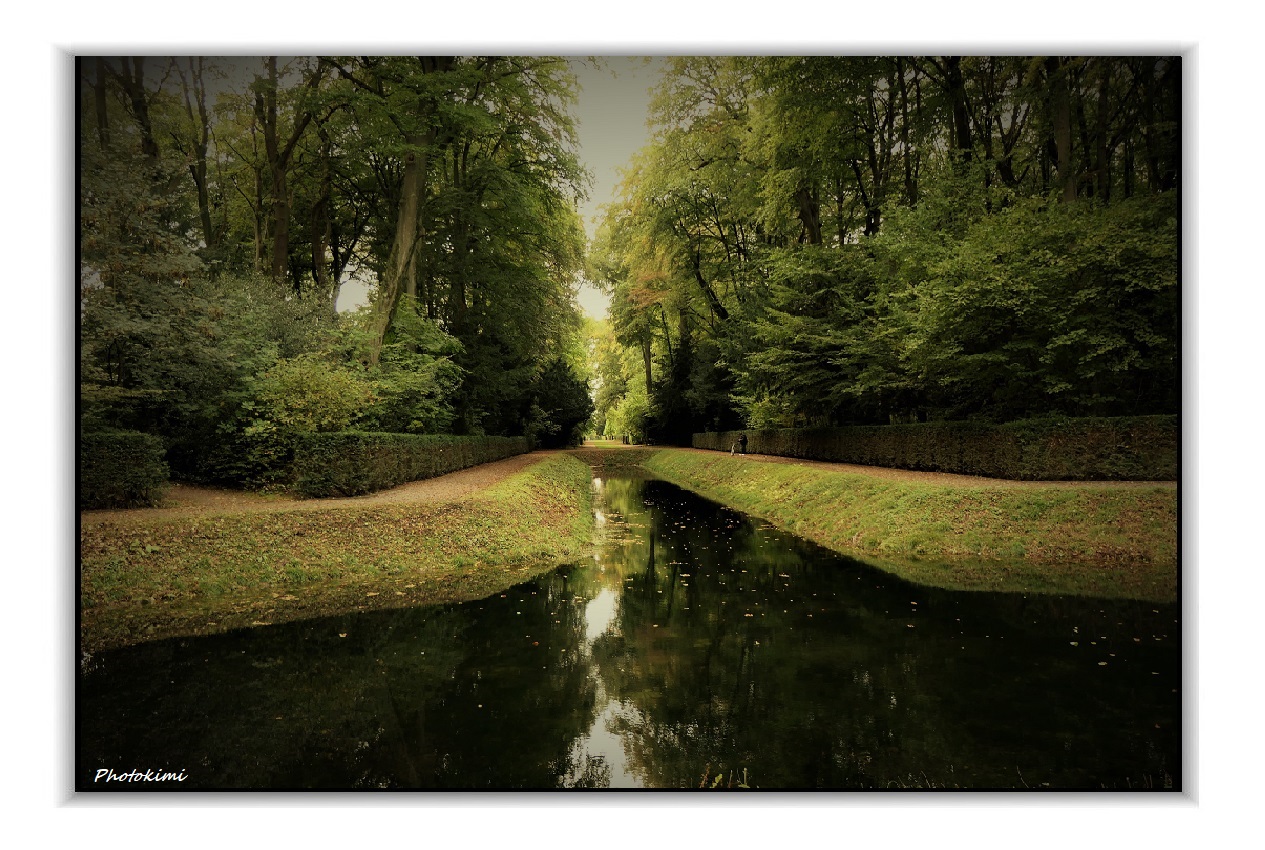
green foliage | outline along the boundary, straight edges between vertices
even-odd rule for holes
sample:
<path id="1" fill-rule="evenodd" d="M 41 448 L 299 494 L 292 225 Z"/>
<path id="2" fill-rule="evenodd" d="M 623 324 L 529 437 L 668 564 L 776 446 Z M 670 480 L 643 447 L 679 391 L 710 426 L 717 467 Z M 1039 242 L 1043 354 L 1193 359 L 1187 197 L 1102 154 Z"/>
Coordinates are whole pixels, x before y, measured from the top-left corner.
<path id="1" fill-rule="evenodd" d="M 125 431 L 99 431 L 80 434 L 79 443 L 79 478 L 78 503 L 81 510 L 152 506 L 160 503 L 169 473 L 163 443 L 159 438 L 144 433 Z"/>
<path id="2" fill-rule="evenodd" d="M 587 383 L 576 376 L 570 365 L 560 359 L 550 364 L 537 379 L 533 387 L 531 409 L 526 419 L 526 435 L 531 442 L 545 448 L 557 448 L 578 445 L 582 440 L 594 410 L 594 406 Z"/>
<path id="3" fill-rule="evenodd" d="M 579 369 L 579 319 L 572 292 L 585 240 L 575 207 L 588 178 L 577 159 L 572 115 L 576 83 L 568 60 L 548 57 L 325 57 L 291 59 L 170 57 L 89 59 L 81 61 L 81 395 L 85 424 L 160 433 L 169 442 L 172 466 L 185 476 L 261 484 L 285 470 L 295 435 L 352 424 L 373 430 L 522 434 L 538 377 L 561 352 Z M 376 285 L 370 310 L 340 319 L 333 310 L 340 286 L 352 272 Z M 410 252 L 393 271 L 387 265 L 397 242 Z M 398 213 L 409 192 L 419 213 L 403 220 Z M 301 398 L 310 379 L 314 397 Z"/>
<path id="4" fill-rule="evenodd" d="M 981 414 L 1005 420 L 1047 412 L 1084 415 L 1173 411 L 1178 403 L 1178 248 L 1175 198 L 1172 193 L 1105 206 L 1086 203 L 1054 204 L 1031 198 L 978 221 L 938 260 L 918 269 L 906 268 L 903 279 L 909 311 L 895 324 L 902 334 L 902 362 L 931 404 L 949 416 Z"/>
<path id="5" fill-rule="evenodd" d="M 525 437 L 464 437 L 433 435 L 340 432 L 327 434 L 308 434 L 296 440 L 292 474 L 297 491 L 308 497 L 346 496 L 361 495 L 412 481 L 433 477 L 529 451 L 529 444 Z"/>
<path id="6" fill-rule="evenodd" d="M 1044 416 L 1132 416 L 1175 412 L 1180 407 L 1177 170 L 1172 134 L 1180 125 L 1180 61 L 1163 57 L 857 57 L 677 57 L 667 64 L 653 107 L 656 136 L 635 158 L 590 254 L 589 275 L 611 291 L 614 339 L 643 356 L 652 411 L 650 430 L 663 439 L 677 426 L 701 430 L 870 424 L 967 419 L 997 422 Z"/>
<path id="7" fill-rule="evenodd" d="M 620 439 L 627 437 L 630 443 L 646 443 L 649 427 L 650 405 L 643 381 L 631 386 L 628 391 L 608 413 L 606 418 L 604 434 L 608 439 Z"/>
<path id="8" fill-rule="evenodd" d="M 824 461 L 984 476 L 1014 480 L 1118 480 L 1169 481 L 1177 479 L 1180 441 L 1176 416 L 1148 416 L 1129 418 L 1052 418 L 1012 422 L 999 426 L 973 422 L 937 422 L 921 424 L 747 431 L 749 452 Z M 695 433 L 692 444 L 696 447 L 728 452 L 741 432 Z"/>
<path id="9" fill-rule="evenodd" d="M 383 347 L 378 368 L 371 373 L 375 401 L 360 416 L 362 427 L 377 431 L 405 433 L 438 433 L 449 429 L 454 415 L 450 399 L 461 383 L 462 371 L 451 359 L 463 349 L 459 342 L 418 313 L 415 300 L 405 295 L 396 313 L 391 335 Z"/>
<path id="10" fill-rule="evenodd" d="M 338 431 L 348 427 L 374 399 L 372 386 L 361 374 L 311 354 L 280 360 L 245 382 L 244 399 L 234 415 L 220 423 L 215 444 L 202 460 L 201 472 L 212 479 L 261 486 L 286 483 L 291 475 L 291 461 L 297 442 L 302 435 Z"/>
<path id="11" fill-rule="evenodd" d="M 253 384 L 253 398 L 244 407 L 256 417 L 250 428 L 269 429 L 299 433 L 330 432 L 344 429 L 353 421 L 372 398 L 372 391 L 362 377 L 347 369 L 334 366 L 315 356 L 307 355 L 291 359 L 282 359 L 257 377 Z"/>
<path id="12" fill-rule="evenodd" d="M 890 394 L 898 383 L 893 374 L 891 343 L 877 321 L 874 303 L 879 285 L 874 262 L 867 251 L 851 245 L 836 249 L 812 247 L 773 250 L 765 257 L 766 277 L 762 301 L 749 304 L 742 314 L 747 334 L 732 336 L 731 357 L 741 365 L 736 369 L 734 397 L 751 427 L 789 427 L 797 424 L 848 421 L 876 415 L 876 394 L 883 389 Z"/>

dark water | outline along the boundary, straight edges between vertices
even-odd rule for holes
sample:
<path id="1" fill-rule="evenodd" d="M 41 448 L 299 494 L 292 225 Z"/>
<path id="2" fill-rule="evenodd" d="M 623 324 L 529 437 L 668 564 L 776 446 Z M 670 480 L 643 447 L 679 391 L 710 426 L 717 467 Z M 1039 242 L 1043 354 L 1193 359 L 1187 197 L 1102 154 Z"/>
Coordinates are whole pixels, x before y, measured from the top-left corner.
<path id="1" fill-rule="evenodd" d="M 77 782 L 80 789 L 239 788 L 403 788 L 508 789 L 621 787 L 690 788 L 738 779 L 759 788 L 1180 788 L 1180 634 L 1175 606 L 1036 596 L 955 593 L 911 586 L 656 480 L 611 479 L 595 482 L 603 540 L 594 562 L 565 569 L 474 604 L 338 617 L 141 646 L 95 656 L 83 664 L 78 696 Z M 93 781 L 102 769 L 180 773 L 184 781 Z"/>

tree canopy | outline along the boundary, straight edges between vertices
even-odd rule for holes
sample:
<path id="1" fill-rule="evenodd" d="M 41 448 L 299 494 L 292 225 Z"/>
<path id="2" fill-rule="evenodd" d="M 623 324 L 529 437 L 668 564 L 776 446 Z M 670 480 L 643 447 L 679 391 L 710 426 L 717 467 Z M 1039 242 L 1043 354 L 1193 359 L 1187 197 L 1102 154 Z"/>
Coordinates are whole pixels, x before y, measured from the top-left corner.
<path id="1" fill-rule="evenodd" d="M 573 396 L 588 389 L 567 353 L 581 348 L 582 321 L 573 299 L 585 252 L 577 207 L 589 183 L 576 151 L 573 110 L 577 83 L 569 61 L 550 57 L 150 57 L 80 58 L 80 383 L 84 426 L 137 429 L 165 437 L 176 471 L 193 476 L 246 479 L 294 433 L 342 428 L 507 435 L 536 431 L 574 440 L 588 414 Z M 351 280 L 369 288 L 369 302 L 359 310 L 336 312 L 341 288 Z"/>
<path id="2" fill-rule="evenodd" d="M 610 434 L 621 405 L 644 404 L 644 426 L 652 438 L 683 442 L 692 431 L 974 418 L 1001 421 L 1049 415 L 1129 415 L 1176 412 L 1180 403 L 1179 312 L 1181 62 L 1173 57 L 814 56 L 810 57 L 675 57 L 669 61 L 654 94 L 651 142 L 637 155 L 589 253 L 588 274 L 612 295 L 611 334 L 641 365 L 605 355 L 597 415 Z"/>
<path id="3" fill-rule="evenodd" d="M 83 427 L 136 429 L 163 437 L 177 473 L 250 481 L 299 433 L 338 428 L 531 436 L 544 442 L 573 443 L 586 431 L 681 443 L 694 431 L 755 427 L 1176 412 L 1180 403 L 1181 59 L 1161 56 L 678 56 L 666 60 L 650 106 L 651 141 L 634 157 L 590 244 L 576 212 L 590 185 L 576 137 L 576 65 L 565 57 L 458 56 L 145 57 L 79 58 L 80 395 Z M 608 322 L 585 325 L 574 300 L 582 277 L 611 295 Z M 349 282 L 369 291 L 359 310 L 336 310 Z"/>

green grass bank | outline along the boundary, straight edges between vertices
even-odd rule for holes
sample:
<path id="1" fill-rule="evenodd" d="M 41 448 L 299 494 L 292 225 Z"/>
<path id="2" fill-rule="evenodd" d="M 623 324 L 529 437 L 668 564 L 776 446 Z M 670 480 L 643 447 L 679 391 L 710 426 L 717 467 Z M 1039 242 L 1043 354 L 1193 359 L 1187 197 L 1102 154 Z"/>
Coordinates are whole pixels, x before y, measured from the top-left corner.
<path id="1" fill-rule="evenodd" d="M 235 628 L 373 608 L 455 602 L 481 598 L 584 555 L 591 550 L 593 531 L 589 466 L 572 456 L 559 453 L 475 495 L 454 502 L 262 513 L 212 514 L 124 523 L 88 518 L 80 525 L 82 648 L 93 651 L 167 637 L 212 633 Z"/>
<path id="2" fill-rule="evenodd" d="M 946 484 L 884 479 L 790 463 L 770 463 L 718 453 L 664 449 L 649 455 L 643 463 L 653 473 L 707 497 L 766 520 L 779 527 L 917 583 L 954 589 L 1036 592 L 1171 601 L 1177 597 L 1177 493 L 1174 487 L 1016 484 Z"/>

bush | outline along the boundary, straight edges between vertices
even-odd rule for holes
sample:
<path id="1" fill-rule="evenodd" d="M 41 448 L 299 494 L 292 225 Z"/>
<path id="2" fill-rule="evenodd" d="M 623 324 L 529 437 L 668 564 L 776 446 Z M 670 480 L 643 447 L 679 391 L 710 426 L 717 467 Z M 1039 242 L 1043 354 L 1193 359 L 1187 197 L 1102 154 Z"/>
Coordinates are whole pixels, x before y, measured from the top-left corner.
<path id="1" fill-rule="evenodd" d="M 1180 438 L 1177 417 L 1171 416 L 1026 420 L 997 425 L 967 422 L 934 422 L 921 424 L 812 429 L 748 430 L 748 452 L 824 461 L 984 476 L 1016 480 L 1175 480 L 1178 471 Z M 697 448 L 728 451 L 742 431 L 694 434 L 693 445 Z"/>
<path id="2" fill-rule="evenodd" d="M 79 506 L 80 510 L 157 505 L 161 499 L 169 476 L 162 440 L 151 435 L 130 431 L 102 431 L 81 435 L 79 442 Z"/>
<path id="3" fill-rule="evenodd" d="M 594 406 L 587 383 L 578 377 L 565 361 L 557 359 L 537 378 L 532 387 L 533 400 L 524 419 L 524 429 L 529 439 L 545 448 L 561 448 L 580 444 L 594 410 Z"/>
<path id="4" fill-rule="evenodd" d="M 294 452 L 293 476 L 297 490 L 308 497 L 345 496 L 365 494 L 411 481 L 424 479 L 527 452 L 530 448 L 526 437 L 461 436 L 350 432 L 307 434 L 298 438 Z"/>
<path id="5" fill-rule="evenodd" d="M 180 443 L 174 448 L 182 456 L 188 453 L 200 479 L 264 489 L 289 484 L 295 447 L 301 436 L 315 432 L 334 433 L 348 429 L 366 406 L 374 401 L 373 387 L 360 373 L 310 354 L 276 361 L 245 382 L 245 397 L 230 418 L 226 417 L 203 445 L 190 447 Z"/>

